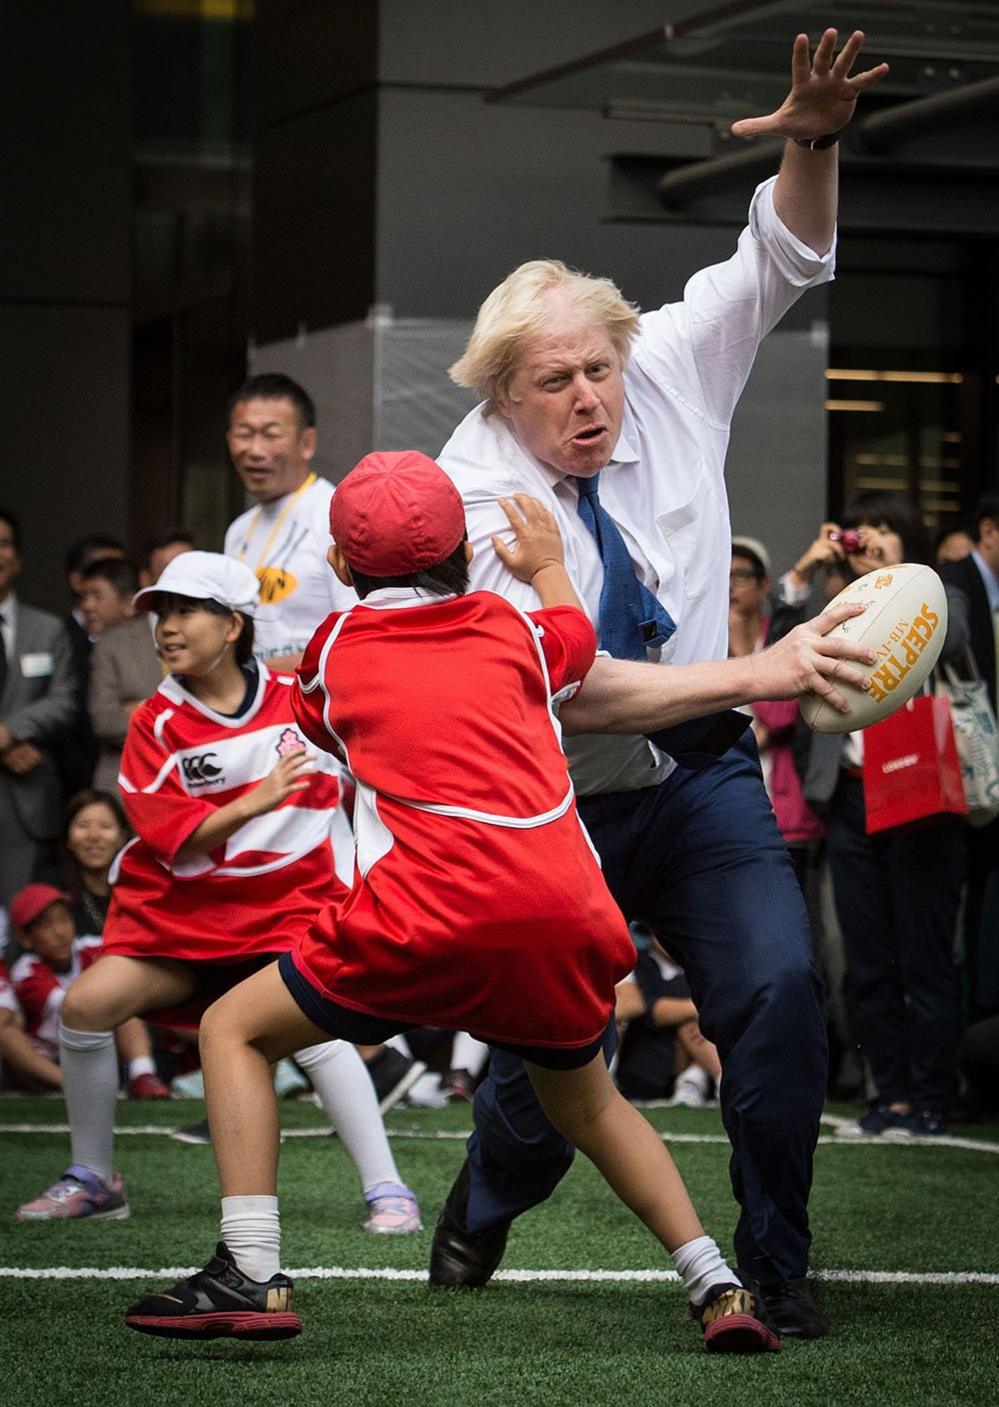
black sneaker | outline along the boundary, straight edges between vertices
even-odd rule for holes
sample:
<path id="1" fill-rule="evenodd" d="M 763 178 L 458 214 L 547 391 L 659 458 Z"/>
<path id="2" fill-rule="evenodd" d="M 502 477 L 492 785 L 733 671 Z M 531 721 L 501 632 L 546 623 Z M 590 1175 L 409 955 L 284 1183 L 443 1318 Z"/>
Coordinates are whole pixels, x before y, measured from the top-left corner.
<path id="1" fill-rule="evenodd" d="M 211 1144 L 210 1128 L 207 1119 L 198 1123 L 178 1129 L 169 1136 L 174 1140 L 193 1145 L 207 1145 Z"/>
<path id="2" fill-rule="evenodd" d="M 469 1232 L 465 1226 L 470 1178 L 469 1164 L 467 1159 L 450 1191 L 437 1223 L 432 1244 L 429 1277 L 430 1287 L 453 1289 L 478 1288 L 486 1284 L 500 1263 L 506 1247 L 510 1222 L 505 1222 L 478 1232 Z"/>
<path id="3" fill-rule="evenodd" d="M 292 1310 L 292 1281 L 280 1272 L 263 1284 L 250 1280 L 239 1270 L 224 1242 L 218 1242 L 214 1256 L 203 1270 L 178 1282 L 168 1290 L 151 1295 L 132 1306 L 124 1317 L 126 1325 L 140 1332 L 165 1337 L 211 1339 L 222 1337 L 234 1337 L 247 1340 L 267 1340 L 294 1337 L 302 1331 L 301 1319 Z"/>
<path id="4" fill-rule="evenodd" d="M 402 1100 L 411 1087 L 426 1071 L 426 1064 L 409 1059 L 394 1047 L 385 1046 L 366 1062 L 366 1067 L 374 1085 L 379 1101 L 379 1110 L 383 1115 Z"/>
<path id="5" fill-rule="evenodd" d="M 781 1351 L 781 1340 L 768 1320 L 767 1312 L 760 1299 L 752 1290 L 738 1283 L 728 1282 L 711 1288 L 703 1301 L 691 1307 L 693 1318 L 701 1324 L 705 1350 L 711 1352 L 755 1353 Z"/>
<path id="6" fill-rule="evenodd" d="M 810 1281 L 803 1277 L 774 1285 L 763 1286 L 759 1289 L 768 1318 L 781 1336 L 804 1339 L 813 1339 L 824 1337 L 830 1333 L 830 1326 L 816 1303 Z"/>
<path id="7" fill-rule="evenodd" d="M 912 1134 L 919 1137 L 934 1137 L 944 1135 L 948 1132 L 943 1113 L 935 1110 L 919 1108 L 907 1120 L 908 1127 Z"/>

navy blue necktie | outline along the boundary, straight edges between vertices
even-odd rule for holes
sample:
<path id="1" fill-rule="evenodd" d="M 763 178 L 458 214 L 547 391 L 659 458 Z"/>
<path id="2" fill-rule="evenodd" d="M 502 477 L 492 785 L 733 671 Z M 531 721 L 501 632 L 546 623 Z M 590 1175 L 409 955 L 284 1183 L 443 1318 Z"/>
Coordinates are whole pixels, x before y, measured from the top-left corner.
<path id="1" fill-rule="evenodd" d="M 588 478 L 572 476 L 579 494 L 578 513 L 597 544 L 605 572 L 599 605 L 598 631 L 601 647 L 617 659 L 645 660 L 647 649 L 663 646 L 674 633 L 677 625 L 655 597 L 637 577 L 626 544 L 616 524 L 598 500 L 598 473 Z M 683 767 L 696 770 L 713 763 L 742 735 L 751 721 L 749 716 L 732 710 L 695 719 L 646 735 L 661 751 L 670 755 Z"/>
<path id="2" fill-rule="evenodd" d="M 578 511 L 580 517 L 597 544 L 604 570 L 604 575 L 599 604 L 598 630 L 601 647 L 616 659 L 645 660 L 647 648 L 660 648 L 675 632 L 676 624 L 649 589 L 638 579 L 626 545 L 619 529 L 600 502 L 598 494 L 599 473 L 587 478 L 572 476 L 578 491 Z"/>

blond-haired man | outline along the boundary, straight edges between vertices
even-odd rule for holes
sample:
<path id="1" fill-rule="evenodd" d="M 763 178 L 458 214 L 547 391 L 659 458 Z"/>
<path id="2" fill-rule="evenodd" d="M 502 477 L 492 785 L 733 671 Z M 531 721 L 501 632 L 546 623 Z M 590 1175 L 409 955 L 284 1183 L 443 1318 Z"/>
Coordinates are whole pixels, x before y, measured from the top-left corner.
<path id="1" fill-rule="evenodd" d="M 806 35 L 794 42 L 790 96 L 772 116 L 734 124 L 736 135 L 773 134 L 788 138 L 780 174 L 758 188 L 733 259 L 693 276 L 680 302 L 639 317 L 609 281 L 577 274 L 554 260 L 524 264 L 488 297 L 452 378 L 484 397 L 438 456 L 462 492 L 473 548 L 473 585 L 497 591 L 527 609 L 537 606 L 529 587 L 515 581 L 487 545 L 506 531 L 502 500 L 528 492 L 554 512 L 566 543 L 566 565 L 608 652 L 562 715 L 582 814 L 602 858 L 605 875 L 625 914 L 669 935 L 688 976 L 704 1030 L 722 1054 L 722 1114 L 733 1145 L 732 1182 L 741 1210 L 735 1246 L 743 1277 L 757 1282 L 780 1332 L 814 1338 L 827 1330 L 805 1284 L 810 1240 L 807 1205 L 826 1070 L 822 995 L 811 961 L 807 916 L 764 791 L 751 740 L 735 741 L 725 717 L 696 733 L 644 736 L 671 721 L 670 694 L 697 695 L 706 713 L 742 702 L 752 661 L 726 661 L 730 535 L 723 471 L 730 422 L 760 341 L 804 290 L 832 278 L 837 180 L 836 135 L 851 119 L 857 97 L 886 67 L 849 77 L 864 37 L 855 32 L 836 56 L 837 34 L 829 29 L 810 58 Z M 430 1280 L 439 1286 L 482 1285 L 499 1265 L 511 1219 L 548 1196 L 570 1164 L 573 1152 L 544 1121 L 517 1060 L 497 1050 L 476 1100 L 476 1131 L 435 1233 Z M 813 653 L 800 675 L 801 687 L 834 690 L 829 674 L 846 680 L 851 667 Z"/>

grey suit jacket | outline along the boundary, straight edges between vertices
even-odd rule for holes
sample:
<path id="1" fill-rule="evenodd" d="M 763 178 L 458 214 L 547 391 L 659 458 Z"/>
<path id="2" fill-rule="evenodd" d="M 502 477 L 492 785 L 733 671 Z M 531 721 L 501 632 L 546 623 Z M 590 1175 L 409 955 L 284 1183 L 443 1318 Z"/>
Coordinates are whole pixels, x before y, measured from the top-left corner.
<path id="1" fill-rule="evenodd" d="M 97 638 L 91 653 L 88 698 L 88 709 L 94 733 L 100 744 L 100 753 L 94 775 L 94 785 L 97 789 L 116 793 L 121 752 L 129 720 L 123 706 L 126 701 L 145 700 L 155 692 L 162 680 L 163 674 L 153 641 L 148 613 L 144 612 L 109 629 Z"/>
<path id="2" fill-rule="evenodd" d="M 7 679 L 0 700 L 0 720 L 18 741 L 32 741 L 44 754 L 42 762 L 25 776 L 15 776 L 0 766 L 0 809 L 31 838 L 49 840 L 58 835 L 62 808 L 59 778 L 47 744 L 54 735 L 73 720 L 75 709 L 74 680 L 69 639 L 59 618 L 18 601 L 14 646 L 9 655 Z"/>

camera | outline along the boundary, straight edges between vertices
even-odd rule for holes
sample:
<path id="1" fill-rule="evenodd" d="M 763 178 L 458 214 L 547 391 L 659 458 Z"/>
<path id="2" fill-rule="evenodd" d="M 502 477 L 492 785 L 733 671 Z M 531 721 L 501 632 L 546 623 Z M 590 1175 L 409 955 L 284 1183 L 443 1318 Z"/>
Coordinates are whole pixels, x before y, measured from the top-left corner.
<path id="1" fill-rule="evenodd" d="M 830 540 L 839 542 L 847 556 L 857 552 L 863 541 L 862 535 L 858 530 L 849 529 L 830 533 Z"/>

